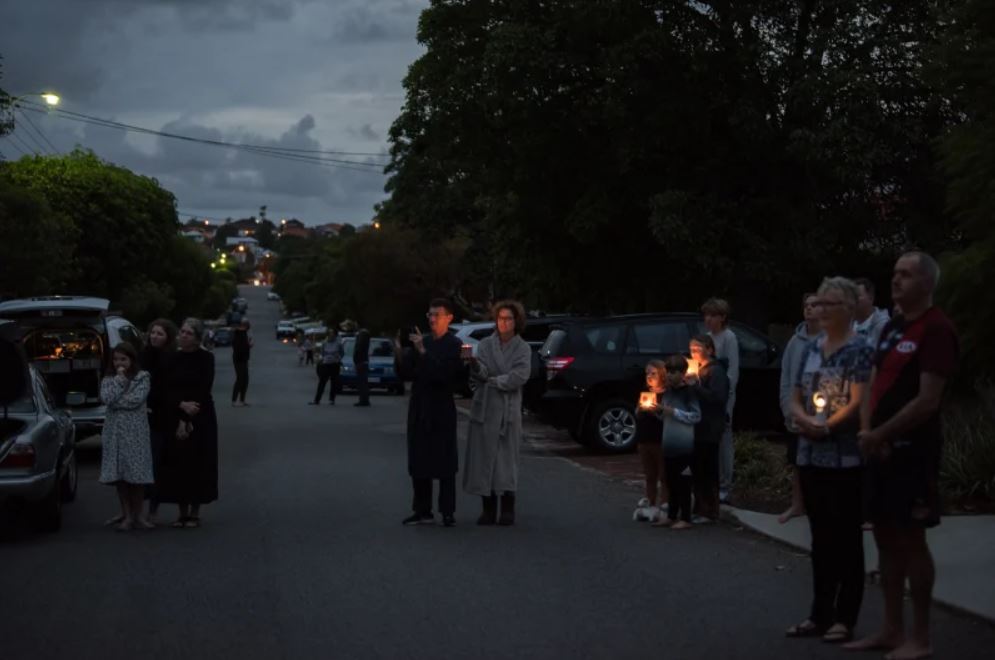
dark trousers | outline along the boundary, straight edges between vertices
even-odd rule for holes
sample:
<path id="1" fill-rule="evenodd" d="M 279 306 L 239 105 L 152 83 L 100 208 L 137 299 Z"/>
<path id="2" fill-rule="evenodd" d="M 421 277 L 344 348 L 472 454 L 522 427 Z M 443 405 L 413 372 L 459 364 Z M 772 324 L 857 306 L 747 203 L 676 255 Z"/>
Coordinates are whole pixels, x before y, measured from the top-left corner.
<path id="1" fill-rule="evenodd" d="M 693 487 L 695 499 L 695 512 L 700 515 L 717 520 L 719 513 L 719 443 L 696 442 L 694 447 L 693 460 Z"/>
<path id="2" fill-rule="evenodd" d="M 239 400 L 244 403 L 249 380 L 249 376 L 248 361 L 234 361 L 234 366 L 236 375 L 232 397 L 233 402 Z"/>
<path id="3" fill-rule="evenodd" d="M 861 472 L 860 468 L 836 469 L 804 467 L 799 470 L 803 498 L 811 530 L 811 555 L 813 571 L 813 599 L 810 619 L 819 626 L 841 623 L 852 629 L 856 623 L 862 602 L 865 575 L 862 531 Z"/>
<path id="4" fill-rule="evenodd" d="M 310 365 L 314 363 L 314 350 L 307 350 L 305 353 L 305 361 L 306 365 Z"/>
<path id="5" fill-rule="evenodd" d="M 675 521 L 679 516 L 683 521 L 691 522 L 691 476 L 681 474 L 691 466 L 692 457 L 690 454 L 683 456 L 664 456 L 664 463 L 665 477 L 669 495 L 668 518 Z"/>
<path id="6" fill-rule="evenodd" d="M 365 404 L 369 404 L 369 385 L 368 381 L 369 367 L 369 362 L 360 362 L 355 364 L 356 378 L 356 384 L 359 398 L 358 403 Z"/>
<path id="7" fill-rule="evenodd" d="M 429 478 L 412 478 L 414 496 L 412 508 L 414 512 L 421 514 L 430 514 L 432 510 L 433 480 Z M 438 508 L 439 512 L 445 515 L 451 515 L 455 512 L 456 494 L 456 480 L 454 476 L 439 479 L 439 493 Z"/>
<path id="8" fill-rule="evenodd" d="M 326 385 L 330 382 L 329 401 L 334 403 L 339 384 L 340 363 L 332 364 L 319 364 L 317 367 L 317 373 L 319 381 L 314 400 L 314 403 L 319 403 L 324 392 Z"/>

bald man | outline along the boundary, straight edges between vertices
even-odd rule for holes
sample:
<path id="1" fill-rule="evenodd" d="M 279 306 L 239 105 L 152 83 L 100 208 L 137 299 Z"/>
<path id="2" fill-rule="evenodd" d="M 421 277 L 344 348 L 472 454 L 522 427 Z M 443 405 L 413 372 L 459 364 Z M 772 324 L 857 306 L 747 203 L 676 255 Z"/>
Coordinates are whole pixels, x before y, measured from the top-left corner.
<path id="1" fill-rule="evenodd" d="M 936 570 L 926 539 L 926 529 L 940 524 L 938 483 L 942 440 L 940 409 L 945 384 L 955 370 L 960 352 L 953 324 L 933 303 L 933 294 L 941 274 L 935 259 L 922 252 L 910 252 L 900 256 L 893 270 L 892 296 L 900 312 L 882 329 L 870 385 L 861 410 L 860 446 L 867 460 L 869 514 L 878 548 L 885 605 L 885 622 L 879 633 L 845 646 L 852 650 L 886 649 L 888 660 L 915 660 L 932 655 L 928 623 Z M 906 637 L 903 619 L 903 597 L 906 578 L 909 582 L 913 608 L 912 634 Z"/>

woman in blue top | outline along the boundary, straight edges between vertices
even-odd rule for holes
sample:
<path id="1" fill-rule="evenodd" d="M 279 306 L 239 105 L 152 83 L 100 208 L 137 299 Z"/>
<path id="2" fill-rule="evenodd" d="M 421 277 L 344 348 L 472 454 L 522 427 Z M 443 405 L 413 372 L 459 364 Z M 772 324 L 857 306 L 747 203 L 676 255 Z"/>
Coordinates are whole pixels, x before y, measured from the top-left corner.
<path id="1" fill-rule="evenodd" d="M 805 349 L 795 382 L 791 413 L 800 433 L 796 461 L 799 471 L 803 501 L 808 514 L 812 540 L 811 551 L 814 593 L 809 618 L 785 631 L 789 637 L 822 636 L 824 641 L 838 643 L 851 639 L 862 601 L 864 577 L 861 494 L 861 458 L 857 441 L 859 407 L 872 367 L 872 349 L 851 328 L 857 296 L 857 287 L 845 277 L 825 278 L 819 289 L 816 302 L 820 325 L 825 333 Z"/>

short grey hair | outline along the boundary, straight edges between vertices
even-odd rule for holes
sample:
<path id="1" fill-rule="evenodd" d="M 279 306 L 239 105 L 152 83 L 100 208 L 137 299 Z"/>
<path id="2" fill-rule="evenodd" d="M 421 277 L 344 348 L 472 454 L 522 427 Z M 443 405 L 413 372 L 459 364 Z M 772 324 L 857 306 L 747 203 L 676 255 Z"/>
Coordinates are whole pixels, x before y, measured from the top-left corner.
<path id="1" fill-rule="evenodd" d="M 843 296 L 847 305 L 852 309 L 856 307 L 857 301 L 859 294 L 858 287 L 851 279 L 840 276 L 824 278 L 818 289 L 818 293 L 821 297 L 827 290 L 838 290 Z"/>
<path id="2" fill-rule="evenodd" d="M 915 250 L 904 253 L 900 258 L 911 257 L 916 257 L 919 265 L 920 271 L 927 279 L 930 285 L 930 291 L 935 290 L 938 285 L 940 280 L 941 270 L 937 261 L 930 255 L 922 251 Z"/>
<path id="3" fill-rule="evenodd" d="M 182 322 L 181 327 L 186 326 L 190 327 L 198 341 L 203 341 L 204 331 L 204 324 L 199 318 L 189 317 Z"/>

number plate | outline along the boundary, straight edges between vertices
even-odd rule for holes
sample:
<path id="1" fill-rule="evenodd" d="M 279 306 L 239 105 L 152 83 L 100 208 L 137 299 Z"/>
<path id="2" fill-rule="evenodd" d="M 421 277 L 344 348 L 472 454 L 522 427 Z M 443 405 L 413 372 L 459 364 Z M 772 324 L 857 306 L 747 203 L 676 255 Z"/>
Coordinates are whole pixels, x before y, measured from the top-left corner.
<path id="1" fill-rule="evenodd" d="M 77 359 L 72 361 L 72 370 L 99 370 L 101 365 L 99 359 L 93 358 L 89 359 Z"/>
<path id="2" fill-rule="evenodd" d="M 38 360 L 33 363 L 36 368 L 39 372 L 51 374 L 56 373 L 68 373 L 70 370 L 70 360 Z"/>
<path id="3" fill-rule="evenodd" d="M 379 383 L 382 379 L 378 376 L 371 376 L 369 377 L 368 378 L 368 382 L 371 383 Z"/>

